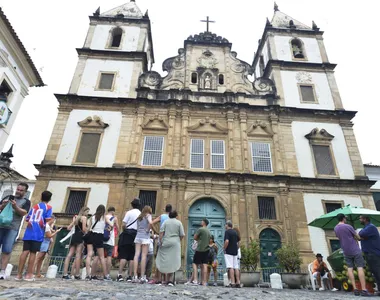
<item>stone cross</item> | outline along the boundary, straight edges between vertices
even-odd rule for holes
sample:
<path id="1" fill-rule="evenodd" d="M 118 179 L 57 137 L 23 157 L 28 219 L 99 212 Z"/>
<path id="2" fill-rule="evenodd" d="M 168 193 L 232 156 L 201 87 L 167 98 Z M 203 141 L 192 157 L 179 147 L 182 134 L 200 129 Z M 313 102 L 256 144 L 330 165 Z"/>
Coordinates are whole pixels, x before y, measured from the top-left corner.
<path id="1" fill-rule="evenodd" d="M 215 23 L 215 21 L 211 21 L 209 20 L 209 16 L 207 16 L 206 20 L 201 20 L 201 22 L 206 22 L 207 24 L 207 28 L 206 32 L 209 32 L 209 23 Z"/>

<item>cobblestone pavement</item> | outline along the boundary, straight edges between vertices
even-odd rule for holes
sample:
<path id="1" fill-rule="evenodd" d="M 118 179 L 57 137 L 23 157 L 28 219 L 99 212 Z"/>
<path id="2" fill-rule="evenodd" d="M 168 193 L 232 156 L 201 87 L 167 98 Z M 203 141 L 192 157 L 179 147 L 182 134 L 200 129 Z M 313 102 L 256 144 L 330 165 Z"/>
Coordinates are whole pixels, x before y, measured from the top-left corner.
<path id="1" fill-rule="evenodd" d="M 51 300 L 56 299 L 86 299 L 97 300 L 104 299 L 108 300 L 119 299 L 195 299 L 203 300 L 224 299 L 255 299 L 259 300 L 263 299 L 267 300 L 272 299 L 303 299 L 307 300 L 334 299 L 359 299 L 362 297 L 356 297 L 350 293 L 337 292 L 298 290 L 274 290 L 266 288 L 248 288 L 234 289 L 222 287 L 213 287 L 187 286 L 182 284 L 178 284 L 174 287 L 160 286 L 144 284 L 132 284 L 124 282 L 113 282 L 93 281 L 89 282 L 81 281 L 64 281 L 60 279 L 52 280 L 38 280 L 34 282 L 19 281 L 9 280 L 0 282 L 0 299 L 17 299 L 21 300 L 26 299 L 30 300 L 37 299 L 42 300 L 47 299 Z"/>

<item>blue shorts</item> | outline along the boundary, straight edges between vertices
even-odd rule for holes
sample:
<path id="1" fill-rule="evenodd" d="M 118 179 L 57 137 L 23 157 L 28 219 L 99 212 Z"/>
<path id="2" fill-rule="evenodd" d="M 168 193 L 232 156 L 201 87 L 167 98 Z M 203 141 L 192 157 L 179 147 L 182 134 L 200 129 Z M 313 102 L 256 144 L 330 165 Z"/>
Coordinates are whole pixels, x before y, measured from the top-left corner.
<path id="1" fill-rule="evenodd" d="M 49 240 L 45 240 L 45 238 L 41 245 L 40 250 L 40 252 L 48 252 L 50 244 L 50 238 Z"/>
<path id="2" fill-rule="evenodd" d="M 0 228 L 0 245 L 2 248 L 2 252 L 8 254 L 12 252 L 14 244 L 15 244 L 16 238 L 18 234 L 18 230 L 10 229 Z"/>

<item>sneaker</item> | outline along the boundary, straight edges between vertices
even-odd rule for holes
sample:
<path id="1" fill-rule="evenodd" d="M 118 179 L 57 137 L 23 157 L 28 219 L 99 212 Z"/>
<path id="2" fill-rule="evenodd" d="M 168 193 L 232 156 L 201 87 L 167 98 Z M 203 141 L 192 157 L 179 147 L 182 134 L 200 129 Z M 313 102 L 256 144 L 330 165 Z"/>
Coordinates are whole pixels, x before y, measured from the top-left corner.
<path id="1" fill-rule="evenodd" d="M 138 277 L 136 276 L 134 276 L 132 280 L 132 283 L 138 283 L 139 281 Z"/>
<path id="2" fill-rule="evenodd" d="M 356 289 L 354 291 L 354 295 L 356 296 L 360 296 L 360 291 Z"/>
<path id="3" fill-rule="evenodd" d="M 370 297 L 373 295 L 371 294 L 366 290 L 362 290 L 360 294 L 362 297 Z"/>
<path id="4" fill-rule="evenodd" d="M 339 290 L 336 288 L 334 288 L 330 291 L 335 292 Z"/>
<path id="5" fill-rule="evenodd" d="M 117 280 L 116 281 L 120 282 L 124 281 L 123 276 L 119 274 L 118 273 Z"/>
<path id="6" fill-rule="evenodd" d="M 174 285 L 174 283 L 169 281 L 167 285 L 171 287 L 175 286 Z"/>
<path id="7" fill-rule="evenodd" d="M 92 279 L 92 277 L 90 276 L 86 276 L 85 280 L 87 281 L 91 281 Z"/>
<path id="8" fill-rule="evenodd" d="M 70 275 L 65 275 L 61 277 L 63 278 L 62 279 L 66 280 L 70 280 L 71 279 Z"/>
<path id="9" fill-rule="evenodd" d="M 74 279 L 77 280 L 81 280 L 81 278 L 78 274 L 78 276 L 74 276 Z"/>
<path id="10" fill-rule="evenodd" d="M 126 280 L 128 282 L 132 282 L 133 280 L 131 276 L 128 276 Z"/>
<path id="11" fill-rule="evenodd" d="M 196 285 L 197 286 L 200 284 L 196 281 L 192 281 L 191 284 L 192 285 Z"/>
<path id="12" fill-rule="evenodd" d="M 149 281 L 148 280 L 148 284 L 156 284 L 156 280 L 152 279 Z"/>
<path id="13" fill-rule="evenodd" d="M 104 281 L 112 281 L 112 279 L 109 274 L 105 276 L 104 277 Z"/>
<path id="14" fill-rule="evenodd" d="M 187 281 L 189 282 L 184 283 L 184 285 L 191 285 L 192 283 L 192 281 Z"/>
<path id="15" fill-rule="evenodd" d="M 0 280 L 5 280 L 6 278 L 5 272 L 6 271 L 2 270 L 0 272 Z"/>
<path id="16" fill-rule="evenodd" d="M 321 288 L 320 286 L 319 291 L 324 291 L 325 290 L 322 286 Z"/>
<path id="17" fill-rule="evenodd" d="M 215 287 L 219 286 L 218 285 L 216 282 L 212 285 Z"/>
<path id="18" fill-rule="evenodd" d="M 148 283 L 148 280 L 144 277 L 145 278 L 140 278 L 140 283 L 143 284 Z"/>
<path id="19" fill-rule="evenodd" d="M 95 275 L 96 276 L 91 276 L 91 280 L 99 280 L 99 278 Z"/>

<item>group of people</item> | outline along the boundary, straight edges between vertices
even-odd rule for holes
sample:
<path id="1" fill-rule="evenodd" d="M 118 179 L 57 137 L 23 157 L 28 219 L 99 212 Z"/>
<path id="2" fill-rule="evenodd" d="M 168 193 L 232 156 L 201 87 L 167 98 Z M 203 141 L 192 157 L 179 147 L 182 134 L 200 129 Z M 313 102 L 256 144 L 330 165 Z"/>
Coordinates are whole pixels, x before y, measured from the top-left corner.
<path id="1" fill-rule="evenodd" d="M 378 290 L 380 285 L 380 235 L 378 229 L 371 222 L 369 217 L 364 215 L 360 216 L 360 222 L 364 227 L 358 234 L 353 227 L 347 223 L 347 217 L 343 214 L 338 214 L 337 218 L 339 223 L 334 230 L 336 235 L 339 239 L 341 247 L 343 251 L 344 258 L 348 268 L 347 273 L 353 287 L 355 296 L 372 296 L 367 289 L 364 269 L 366 262 L 374 277 Z M 322 254 L 317 254 L 316 259 L 313 264 L 313 274 L 317 281 L 321 291 L 324 289 L 321 285 L 321 279 L 329 279 L 332 288 L 333 282 L 331 273 L 323 259 Z M 361 291 L 358 290 L 353 270 L 356 266 L 361 289 Z M 358 244 L 359 240 L 361 244 L 361 249 Z M 377 291 L 379 297 L 380 295 L 380 290 Z M 333 292 L 338 289 L 333 288 Z"/>

